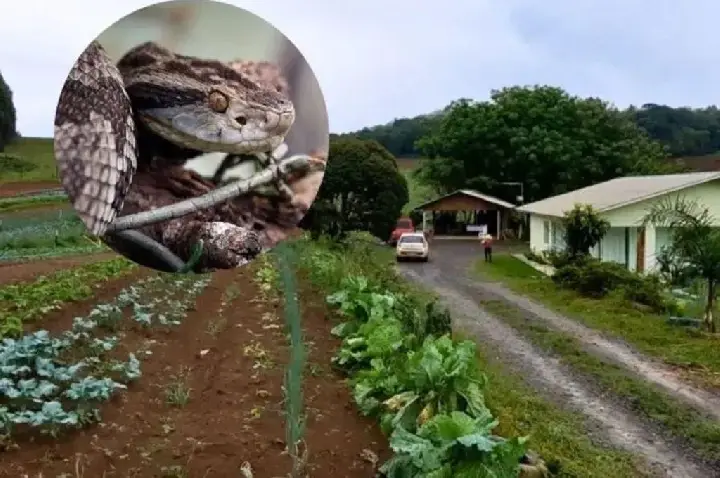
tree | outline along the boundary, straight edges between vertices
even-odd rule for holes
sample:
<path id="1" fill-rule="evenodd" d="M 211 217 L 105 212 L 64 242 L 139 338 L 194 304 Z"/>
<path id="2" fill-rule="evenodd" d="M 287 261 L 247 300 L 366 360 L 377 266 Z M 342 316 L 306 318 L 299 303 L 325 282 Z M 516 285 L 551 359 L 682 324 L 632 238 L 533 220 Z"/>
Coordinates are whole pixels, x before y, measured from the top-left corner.
<path id="1" fill-rule="evenodd" d="M 433 173 L 418 173 L 419 177 L 432 176 L 433 182 L 451 190 L 467 187 L 510 198 L 516 195 L 518 191 L 502 183 L 523 181 L 526 203 L 624 175 L 661 172 L 668 168 L 663 146 L 653 141 L 624 114 L 599 99 L 573 97 L 558 87 L 540 86 L 535 87 L 512 87 L 492 92 L 490 101 L 480 102 L 464 99 L 454 102 L 433 133 L 419 140 L 418 147 L 432 161 L 421 167 Z M 436 160 L 441 165 L 431 166 Z"/>
<path id="2" fill-rule="evenodd" d="M 666 249 L 666 254 L 670 254 L 677 259 L 677 263 L 684 264 L 687 274 L 703 279 L 706 283 L 707 292 L 704 316 L 704 320 L 707 330 L 714 334 L 717 329 L 713 313 L 717 295 L 717 285 L 720 280 L 720 229 L 717 218 L 713 217 L 708 208 L 702 206 L 697 202 L 679 196 L 662 201 L 650 208 L 643 220 L 644 225 L 652 225 L 656 227 L 669 227 L 671 232 L 671 240 L 669 245 Z"/>
<path id="3" fill-rule="evenodd" d="M 0 72 L 0 152 L 4 151 L 6 145 L 17 136 L 16 129 L 16 111 L 13 102 L 13 97 L 11 89 L 4 80 Z"/>
<path id="4" fill-rule="evenodd" d="M 326 234 L 336 238 L 341 238 L 348 232 L 355 230 L 367 231 L 379 238 L 388 238 L 404 206 L 409 199 L 407 182 L 398 169 L 395 159 L 384 147 L 374 140 L 365 140 L 349 137 L 333 137 L 330 143 L 329 158 L 323 181 L 313 205 L 301 222 L 300 227 L 309 230 L 316 237 L 322 234 Z"/>
<path id="5" fill-rule="evenodd" d="M 563 220 L 565 245 L 569 257 L 574 260 L 581 259 L 589 256 L 591 249 L 602 240 L 610 227 L 610 223 L 604 219 L 589 205 L 576 204 L 572 210 L 565 212 Z"/>
<path id="6" fill-rule="evenodd" d="M 376 140 L 395 156 L 406 158 L 416 157 L 420 154 L 415 144 L 418 139 L 432 131 L 439 124 L 443 111 L 409 118 L 400 118 L 386 124 L 367 127 L 357 131 L 340 135 L 338 137 L 354 137 L 367 140 Z"/>
<path id="7" fill-rule="evenodd" d="M 711 155 L 720 155 L 720 110 L 716 105 L 701 108 L 675 107 L 650 103 L 639 106 L 631 106 L 619 112 L 627 119 L 634 123 L 652 139 L 663 145 L 667 150 L 671 158 L 701 157 Z M 418 157 L 422 155 L 416 143 L 421 137 L 429 135 L 440 123 L 442 116 L 448 111 L 442 110 L 437 112 L 410 118 L 398 119 L 383 125 L 370 126 L 354 132 L 346 133 L 340 136 L 352 136 L 364 139 L 373 139 L 378 141 L 397 157 Z"/>

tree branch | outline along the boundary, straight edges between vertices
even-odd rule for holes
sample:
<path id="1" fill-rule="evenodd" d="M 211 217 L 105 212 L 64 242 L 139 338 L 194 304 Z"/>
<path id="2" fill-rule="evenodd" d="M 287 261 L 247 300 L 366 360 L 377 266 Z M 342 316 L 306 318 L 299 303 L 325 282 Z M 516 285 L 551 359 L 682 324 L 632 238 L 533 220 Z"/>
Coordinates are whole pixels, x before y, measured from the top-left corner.
<path id="1" fill-rule="evenodd" d="M 118 218 L 107 228 L 107 233 L 131 229 L 136 229 L 152 224 L 182 217 L 200 210 L 207 209 L 233 198 L 244 194 L 257 188 L 274 182 L 278 176 L 283 176 L 293 170 L 301 170 L 307 168 L 311 162 L 311 157 L 306 155 L 295 155 L 270 165 L 263 171 L 254 175 L 248 179 L 232 183 L 218 188 L 202 196 L 178 202 L 174 204 L 156 209 Z"/>

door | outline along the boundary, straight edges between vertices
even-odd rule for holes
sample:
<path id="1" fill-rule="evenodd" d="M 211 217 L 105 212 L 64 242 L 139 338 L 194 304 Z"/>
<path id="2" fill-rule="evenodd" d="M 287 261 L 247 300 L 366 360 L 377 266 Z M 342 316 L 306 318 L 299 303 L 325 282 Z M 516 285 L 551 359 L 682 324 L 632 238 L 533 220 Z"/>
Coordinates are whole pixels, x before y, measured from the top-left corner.
<path id="1" fill-rule="evenodd" d="M 637 238 L 636 259 L 637 263 L 636 270 L 638 272 L 644 272 L 645 268 L 645 227 L 641 227 L 637 229 Z"/>

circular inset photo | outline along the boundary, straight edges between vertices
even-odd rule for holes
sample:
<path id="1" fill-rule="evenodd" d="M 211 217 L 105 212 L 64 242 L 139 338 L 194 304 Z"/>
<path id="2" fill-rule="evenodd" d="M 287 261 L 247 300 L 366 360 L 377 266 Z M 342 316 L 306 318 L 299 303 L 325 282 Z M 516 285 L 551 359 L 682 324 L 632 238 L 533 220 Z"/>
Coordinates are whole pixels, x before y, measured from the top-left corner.
<path id="1" fill-rule="evenodd" d="M 149 6 L 120 19 L 91 42 L 74 63 L 61 92 L 55 115 L 54 149 L 59 176 L 73 206 L 90 232 L 116 251 L 142 265 L 166 272 L 203 272 L 240 267 L 292 234 L 312 203 L 323 179 L 329 144 L 329 124 L 323 95 L 311 68 L 291 41 L 262 18 L 232 5 L 208 1 L 172 1 Z"/>

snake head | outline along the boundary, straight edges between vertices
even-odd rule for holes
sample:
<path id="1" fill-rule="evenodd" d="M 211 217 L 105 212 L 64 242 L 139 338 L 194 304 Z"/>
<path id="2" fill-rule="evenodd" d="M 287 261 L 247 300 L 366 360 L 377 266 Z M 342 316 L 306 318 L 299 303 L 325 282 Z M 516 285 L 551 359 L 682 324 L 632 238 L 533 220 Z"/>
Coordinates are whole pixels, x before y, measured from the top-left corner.
<path id="1" fill-rule="evenodd" d="M 157 134 L 182 147 L 204 152 L 247 153 L 272 151 L 283 142 L 295 119 L 295 109 L 289 98 L 283 93 L 257 82 L 223 62 L 178 55 L 170 56 L 159 56 L 156 61 L 132 68 L 121 68 L 127 91 L 139 120 Z M 120 64 L 133 64 L 126 57 Z"/>

